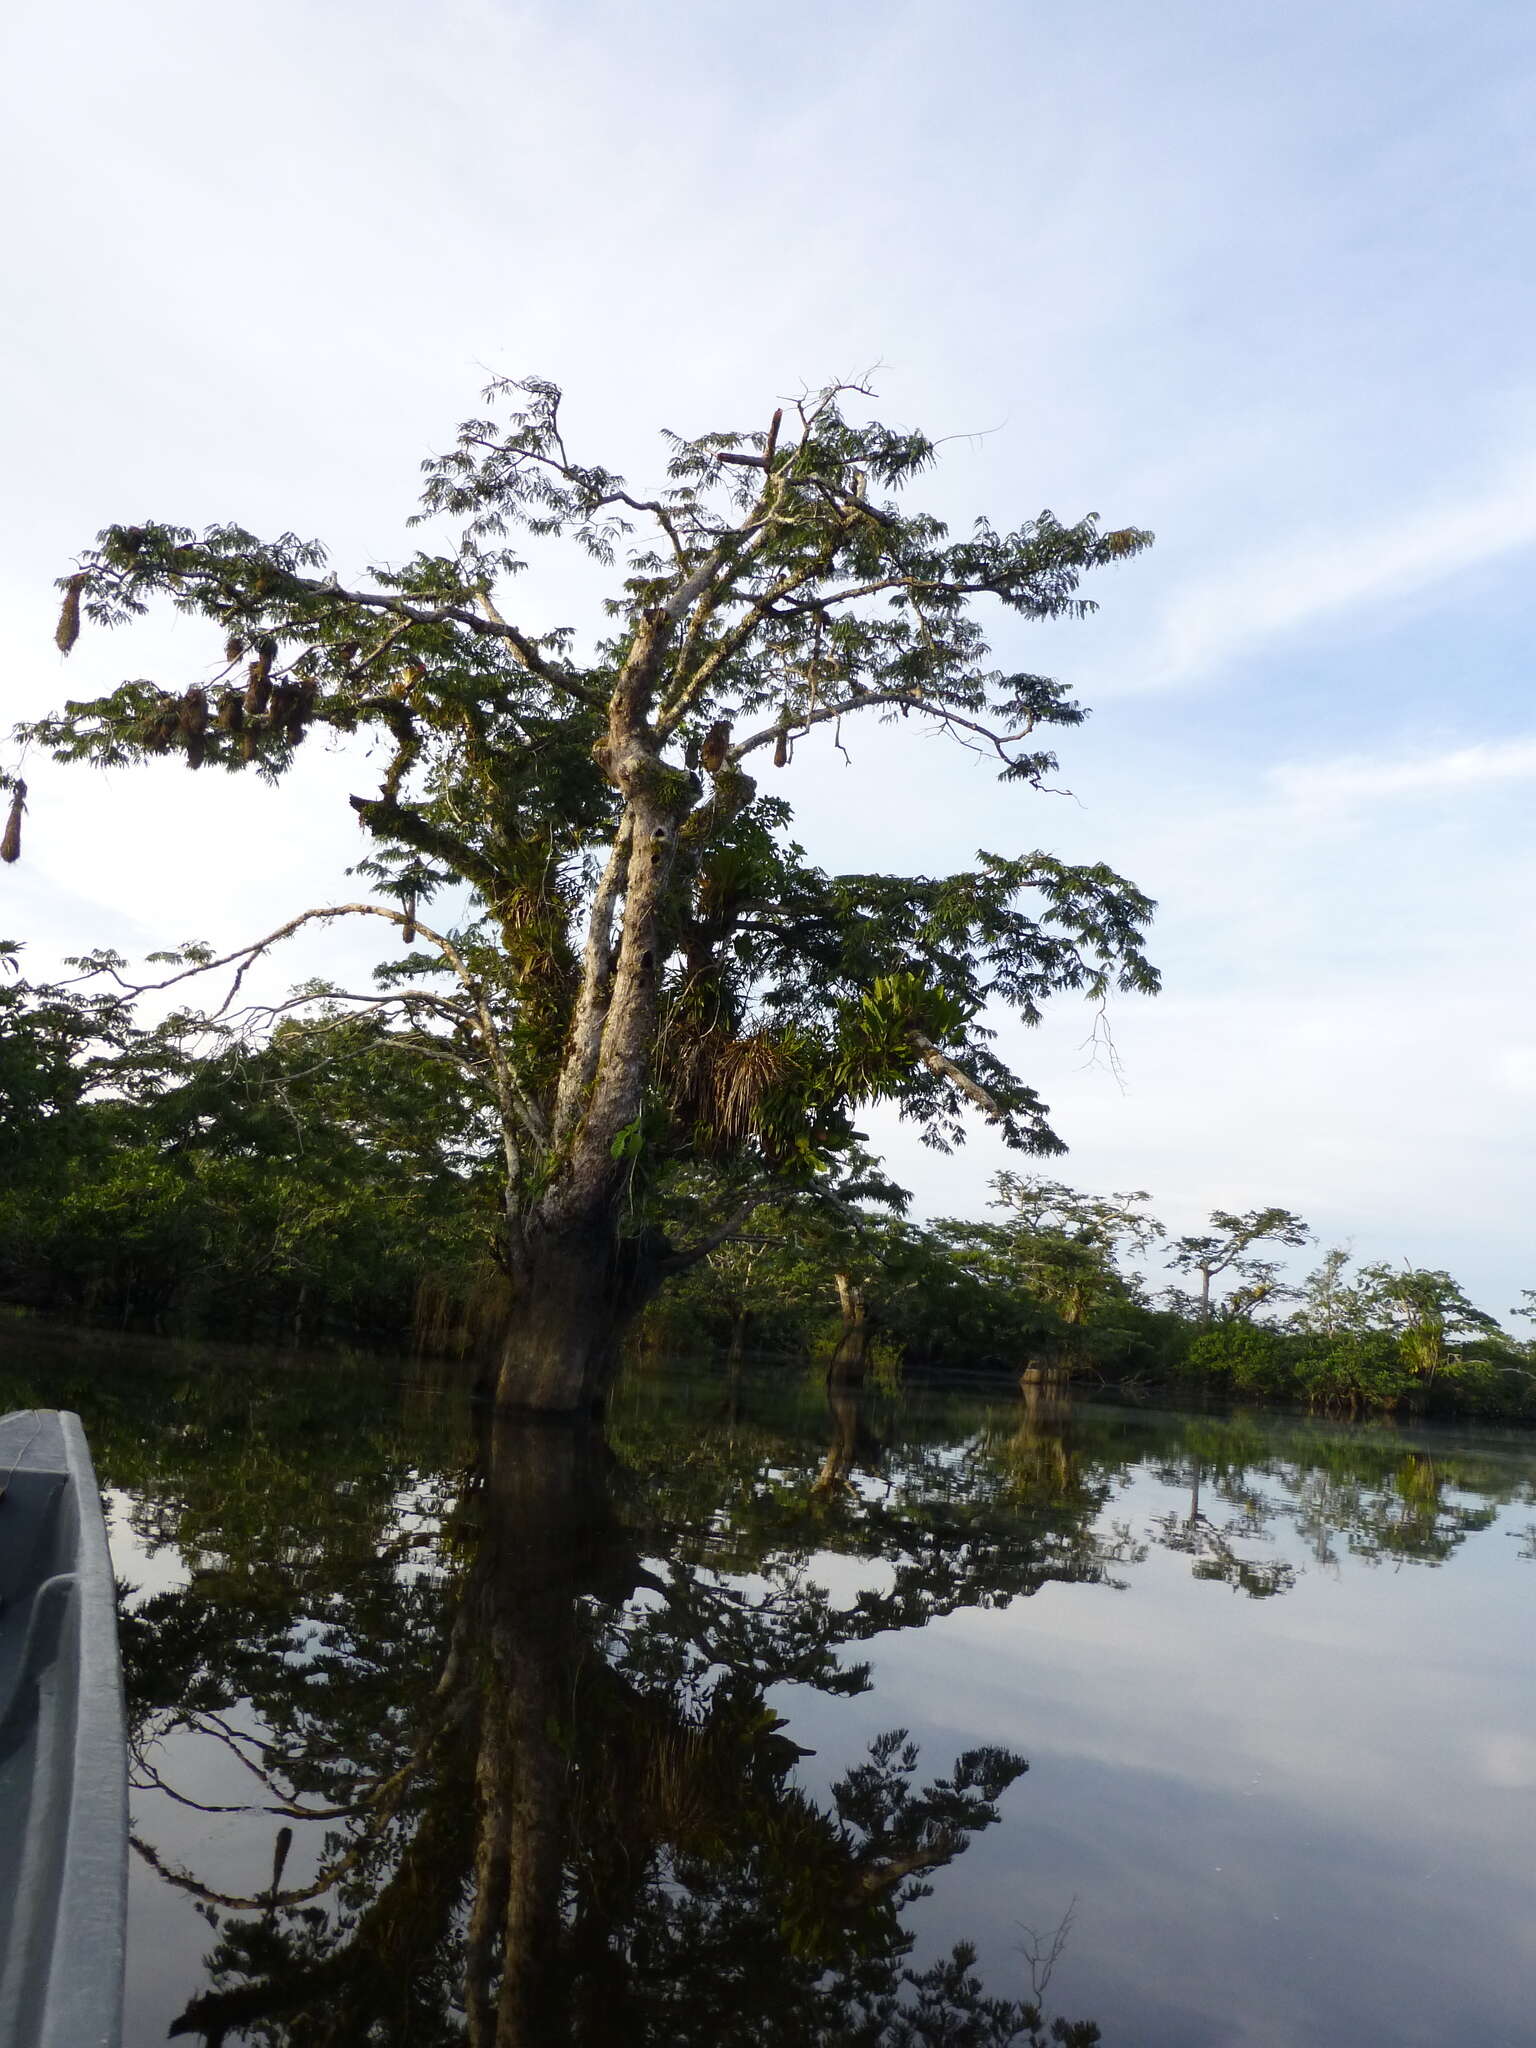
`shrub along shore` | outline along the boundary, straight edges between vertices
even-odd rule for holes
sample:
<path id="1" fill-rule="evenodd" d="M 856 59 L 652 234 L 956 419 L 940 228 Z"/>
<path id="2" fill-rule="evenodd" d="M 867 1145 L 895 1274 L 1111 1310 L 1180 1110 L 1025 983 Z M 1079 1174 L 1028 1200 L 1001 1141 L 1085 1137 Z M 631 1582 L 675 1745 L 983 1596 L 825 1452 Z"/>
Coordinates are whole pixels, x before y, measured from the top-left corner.
<path id="1" fill-rule="evenodd" d="M 509 1290 L 493 1256 L 497 1194 L 493 1140 L 449 1068 L 401 1060 L 378 1024 L 351 1016 L 274 1030 L 262 1045 L 190 1037 L 186 1019 L 142 1030 L 106 999 L 12 977 L 0 990 L 0 1117 L 7 1131 L 7 1172 L 0 1193 L 0 1305 L 101 1327 L 246 1341 L 492 1353 L 507 1319 Z M 1428 1411 L 1536 1419 L 1536 1344 L 1476 1305 L 1447 1271 L 1353 1261 L 1346 1251 L 1314 1248 L 1304 1219 L 1283 1207 L 1213 1213 L 1204 1233 L 1170 1236 L 1142 1192 L 1092 1196 L 1038 1175 L 997 1175 L 984 1217 L 915 1223 L 876 1161 L 855 1155 L 831 1192 L 758 1208 L 650 1306 L 630 1342 L 644 1356 L 707 1352 L 825 1362 L 846 1381 L 898 1371 L 1044 1373 L 1081 1383 L 1295 1401 L 1328 1412 Z M 649 1198 L 656 1230 L 685 1229 L 717 1199 L 708 1168 L 694 1167 Z M 1510 1320 L 1536 1309 L 1528 1290 Z"/>

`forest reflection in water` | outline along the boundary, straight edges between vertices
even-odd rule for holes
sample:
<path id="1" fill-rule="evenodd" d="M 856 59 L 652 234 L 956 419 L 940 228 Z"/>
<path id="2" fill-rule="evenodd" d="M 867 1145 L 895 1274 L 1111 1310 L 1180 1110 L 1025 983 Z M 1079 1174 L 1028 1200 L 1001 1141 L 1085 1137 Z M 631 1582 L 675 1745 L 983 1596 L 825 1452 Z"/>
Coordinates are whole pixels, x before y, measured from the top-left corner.
<path id="1" fill-rule="evenodd" d="M 1123 1652 L 1145 1587 L 1179 1601 L 1232 1589 L 1224 1624 L 1239 1656 L 1255 1641 L 1239 1622 L 1371 1562 L 1444 1566 L 1505 1517 L 1529 1522 L 1533 1460 L 1524 1447 L 1264 1418 L 1152 1415 L 1015 1394 L 866 1401 L 779 1379 L 635 1378 L 622 1389 L 605 1429 L 490 1420 L 449 1387 L 379 1385 L 378 1368 L 217 1371 L 196 1358 L 61 1369 L 58 1354 L 19 1366 L 11 1347 L 5 1399 L 80 1407 L 113 1503 L 119 1571 L 136 1584 L 123 1625 L 141 1850 L 129 2048 L 156 2038 L 265 2043 L 960 2043 L 1098 2038 L 1036 2012 L 1036 1981 L 1075 1891 L 1079 1917 L 1044 2005 L 1105 2020 L 1107 2042 L 1300 2040 L 1234 1951 L 1225 2011 L 1146 1983 L 1142 2023 L 1099 1945 L 1116 1904 L 1060 1835 L 1064 1814 L 1041 1774 L 1041 1736 L 1060 1788 L 1085 1772 L 1043 1687 L 1035 1725 L 1014 1706 L 993 1632 L 1044 1588 L 1071 1603 L 1056 1646 L 1070 1664 L 1072 1627 L 1114 1609 Z M 1328 2039 L 1409 2040 L 1387 2001 L 1372 2032 L 1369 1956 L 1361 1985 L 1321 1987 L 1358 2015 Z M 1128 1797 L 1118 1854 L 1134 1867 L 1140 1821 Z M 1466 2038 L 1504 2040 L 1494 1998 Z M 1152 1709 L 1120 1700 L 1116 1742 Z M 959 1710 L 922 1666 L 939 1654 Z M 1081 1729 L 1104 1704 L 1085 1697 L 1070 1707 Z M 1401 1714 L 1406 1674 L 1382 1675 Z"/>

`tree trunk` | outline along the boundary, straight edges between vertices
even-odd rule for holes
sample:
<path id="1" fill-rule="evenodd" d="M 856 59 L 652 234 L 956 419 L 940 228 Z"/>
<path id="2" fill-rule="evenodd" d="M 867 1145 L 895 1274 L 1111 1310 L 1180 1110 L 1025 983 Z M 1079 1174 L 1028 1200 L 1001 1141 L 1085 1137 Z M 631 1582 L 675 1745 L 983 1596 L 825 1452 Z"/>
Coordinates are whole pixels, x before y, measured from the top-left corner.
<path id="1" fill-rule="evenodd" d="M 498 1407 L 570 1415 L 597 1412 L 616 1371 L 624 1330 L 656 1288 L 655 1258 L 645 1242 L 620 1239 L 610 1223 L 602 1222 L 573 1230 L 541 1233 L 531 1244 L 501 1354 L 496 1391 Z"/>
<path id="2" fill-rule="evenodd" d="M 844 1272 L 834 1275 L 844 1325 L 828 1368 L 827 1379 L 828 1386 L 856 1386 L 862 1383 L 867 1370 L 868 1331 L 864 1291 Z"/>
<path id="3" fill-rule="evenodd" d="M 1064 1496 L 1071 1487 L 1074 1479 L 1074 1458 L 1070 1440 L 1072 1405 L 1066 1377 L 1050 1377 L 1036 1366 L 1025 1371 L 1021 1379 L 1022 1411 L 1014 1441 L 1023 1472 Z"/>
<path id="4" fill-rule="evenodd" d="M 1032 1427 L 1053 1427 L 1072 1414 L 1070 1380 L 1066 1373 L 1030 1366 L 1021 1377 L 1021 1388 L 1025 1421 Z"/>
<path id="5" fill-rule="evenodd" d="M 686 806 L 687 786 L 679 776 L 667 792 L 660 758 L 642 732 L 646 684 L 638 650 L 614 699 L 606 748 L 610 773 L 627 798 L 628 814 L 593 912 L 579 1001 L 566 1050 L 550 1134 L 551 1156 L 560 1162 L 534 1211 L 527 1240 L 514 1248 L 519 1290 L 498 1373 L 497 1406 L 553 1414 L 590 1413 L 598 1409 L 617 1368 L 624 1329 L 658 1284 L 654 1257 L 619 1233 L 628 1141 L 637 1138 L 656 1037 L 664 943 L 662 912 L 676 855 L 678 815 Z M 624 903 L 616 952 L 610 931 L 621 881 Z M 652 625 L 647 645 L 661 632 Z"/>
<path id="6" fill-rule="evenodd" d="M 486 1751 L 482 1765 L 481 1808 L 489 1825 L 504 1831 L 494 1845 L 502 1864 L 501 1980 L 496 1999 L 495 2048 L 549 2048 L 567 2035 L 563 1961 L 562 1882 L 565 1856 L 568 1760 L 560 1745 L 561 1716 L 569 1707 L 560 1683 L 570 1667 L 563 1640 L 539 1640 L 531 1630 L 512 1629 L 494 1640 L 495 1676 L 486 1696 Z"/>
<path id="7" fill-rule="evenodd" d="M 874 1470 L 882 1457 L 883 1445 L 865 1423 L 860 1405 L 862 1395 L 829 1385 L 827 1398 L 833 1429 L 832 1440 L 812 1491 L 814 1495 L 840 1494 L 858 1462 Z"/>
<path id="8" fill-rule="evenodd" d="M 1058 1359 L 1048 1359 L 1044 1361 L 1032 1360 L 1023 1370 L 1019 1379 L 1024 1390 L 1041 1389 L 1054 1396 L 1065 1393 L 1071 1385 L 1072 1368 Z"/>
<path id="9" fill-rule="evenodd" d="M 607 1485 L 608 1450 L 597 1432 L 582 1424 L 523 1421 L 508 1417 L 492 1422 L 484 1454 L 484 1527 L 468 1593 L 481 1661 L 469 1680 L 482 1688 L 481 1743 L 477 1775 L 478 1846 L 466 1988 L 470 2038 L 477 2048 L 551 2048 L 569 2035 L 569 1953 L 562 1909 L 564 1874 L 569 1845 L 573 1695 L 580 1652 L 577 1602 L 584 1596 L 622 1600 L 634 1589 L 639 1561 L 612 1511 Z"/>
<path id="10" fill-rule="evenodd" d="M 740 1308 L 733 1314 L 727 1358 L 727 1364 L 734 1367 L 739 1365 L 744 1354 L 746 1332 L 753 1313 L 750 1309 Z"/>

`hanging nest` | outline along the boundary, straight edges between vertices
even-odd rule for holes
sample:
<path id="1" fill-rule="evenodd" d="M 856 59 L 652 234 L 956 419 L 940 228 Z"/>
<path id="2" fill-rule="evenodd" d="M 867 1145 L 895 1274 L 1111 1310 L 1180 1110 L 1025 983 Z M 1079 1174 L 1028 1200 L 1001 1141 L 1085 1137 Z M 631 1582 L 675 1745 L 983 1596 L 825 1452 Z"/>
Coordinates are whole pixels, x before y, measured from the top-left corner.
<path id="1" fill-rule="evenodd" d="M 146 752 L 161 755 L 171 752 L 180 737 L 180 701 L 158 692 L 156 705 L 139 720 L 133 730 L 133 737 Z"/>
<path id="2" fill-rule="evenodd" d="M 208 707 L 206 693 L 201 686 L 191 685 L 183 695 L 177 709 L 177 721 L 190 768 L 199 768 L 205 756 L 208 721 Z"/>
<path id="3" fill-rule="evenodd" d="M 0 860 L 12 865 L 19 859 L 21 850 L 21 820 L 25 804 L 27 784 L 19 777 L 14 783 L 9 813 L 3 836 L 0 840 Z"/>
<path id="4" fill-rule="evenodd" d="M 78 572 L 68 577 L 63 586 L 65 593 L 55 635 L 56 645 L 61 653 L 67 655 L 76 643 L 79 634 L 81 593 L 88 579 L 84 572 Z"/>
<path id="5" fill-rule="evenodd" d="M 286 723 L 287 734 L 291 744 L 296 745 L 303 737 L 306 729 L 313 716 L 318 696 L 318 688 L 313 678 L 307 677 L 294 686 L 294 697 L 290 707 Z"/>
<path id="6" fill-rule="evenodd" d="M 271 690 L 271 674 L 277 651 L 277 642 L 272 635 L 260 635 L 252 642 L 252 651 L 255 657 L 247 670 L 247 682 L 244 695 L 244 706 L 247 713 L 258 714 L 266 711 Z"/>
<path id="7" fill-rule="evenodd" d="M 301 686 L 289 679 L 280 679 L 271 685 L 269 704 L 269 720 L 273 732 L 291 736 L 291 728 L 301 717 L 302 695 Z"/>
<path id="8" fill-rule="evenodd" d="M 244 724 L 244 705 L 241 693 L 232 690 L 224 693 L 219 702 L 216 722 L 220 729 L 227 732 L 239 732 Z"/>
<path id="9" fill-rule="evenodd" d="M 232 634 L 226 640 L 224 652 L 226 663 L 232 664 L 239 660 L 245 650 L 245 641 L 241 636 Z"/>

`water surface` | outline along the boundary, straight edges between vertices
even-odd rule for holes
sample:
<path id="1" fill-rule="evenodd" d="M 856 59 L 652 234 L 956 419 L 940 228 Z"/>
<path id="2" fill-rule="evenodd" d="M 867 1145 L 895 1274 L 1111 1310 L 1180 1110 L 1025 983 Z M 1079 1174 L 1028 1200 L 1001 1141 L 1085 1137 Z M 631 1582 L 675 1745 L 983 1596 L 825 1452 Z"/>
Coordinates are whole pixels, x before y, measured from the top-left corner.
<path id="1" fill-rule="evenodd" d="M 1044 2012 L 1097 2023 L 1109 2048 L 1527 2043 L 1536 1983 L 1528 1879 L 1536 1787 L 1536 1443 L 1523 1436 L 1029 1401 L 1011 1390 L 829 1401 L 797 1372 L 631 1374 L 601 1432 L 487 1423 L 453 1382 L 406 1363 L 271 1360 L 166 1346 L 89 1343 L 11 1334 L 0 1351 L 0 1406 L 76 1406 L 91 1437 L 121 1579 L 134 1782 L 127 2048 L 176 2037 L 213 2043 L 860 2042 L 1005 2042 L 1044 1977 Z"/>

